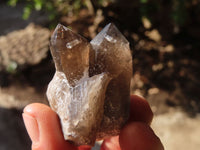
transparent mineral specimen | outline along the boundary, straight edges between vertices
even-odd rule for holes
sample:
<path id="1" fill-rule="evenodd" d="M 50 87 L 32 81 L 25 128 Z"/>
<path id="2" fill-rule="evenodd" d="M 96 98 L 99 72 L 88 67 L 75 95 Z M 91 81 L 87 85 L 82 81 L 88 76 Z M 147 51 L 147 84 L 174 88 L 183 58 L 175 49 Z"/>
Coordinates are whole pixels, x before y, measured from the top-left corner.
<path id="1" fill-rule="evenodd" d="M 56 66 L 56 72 L 52 80 L 49 84 L 47 91 L 47 95 L 51 108 L 59 115 L 65 139 L 70 141 L 76 145 L 94 145 L 96 139 L 102 139 L 109 136 L 117 135 L 122 127 L 128 119 L 129 115 L 129 107 L 130 81 L 132 73 L 132 59 L 128 41 L 125 38 L 113 24 L 108 24 L 90 43 L 84 38 L 62 25 L 58 24 L 51 38 L 50 45 L 51 52 Z"/>
<path id="2" fill-rule="evenodd" d="M 94 52 L 95 56 L 95 61 L 94 65 L 91 65 L 90 68 L 91 75 L 93 75 L 105 72 L 109 73 L 112 79 L 109 83 L 106 90 L 106 95 L 104 105 L 104 115 L 99 129 L 97 135 L 97 139 L 101 139 L 107 136 L 116 135 L 120 132 L 119 131 L 124 124 L 128 118 L 129 111 L 130 87 L 130 81 L 132 74 L 132 57 L 130 52 L 129 43 L 116 27 L 112 24 L 108 24 L 90 43 Z"/>

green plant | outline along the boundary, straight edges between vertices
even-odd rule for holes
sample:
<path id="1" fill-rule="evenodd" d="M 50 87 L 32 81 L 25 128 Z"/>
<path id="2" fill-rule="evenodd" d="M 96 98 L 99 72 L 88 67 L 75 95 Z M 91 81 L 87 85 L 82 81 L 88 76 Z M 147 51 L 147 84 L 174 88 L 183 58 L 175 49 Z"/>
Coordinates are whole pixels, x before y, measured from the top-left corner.
<path id="1" fill-rule="evenodd" d="M 172 2 L 172 11 L 171 16 L 175 24 L 179 25 L 183 25 L 187 19 L 188 15 L 187 4 L 187 0 L 176 0 Z"/>
<path id="2" fill-rule="evenodd" d="M 138 9 L 139 11 L 137 15 L 141 18 L 145 17 L 152 21 L 154 24 L 153 20 L 157 20 L 159 18 L 154 17 L 155 15 L 165 13 L 165 17 L 166 16 L 171 19 L 170 21 L 179 26 L 184 26 L 185 22 L 191 17 L 191 11 L 193 16 L 200 16 L 200 1 L 196 0 L 167 0 L 169 1 L 163 0 L 138 0 L 134 1 L 128 0 L 9 0 L 8 3 L 11 6 L 16 6 L 17 3 L 21 2 L 25 3 L 23 18 L 26 19 L 28 18 L 33 10 L 42 11 L 47 12 L 51 21 L 60 16 L 75 14 L 80 11 L 81 8 L 89 8 L 88 3 L 92 3 L 94 8 L 97 9 L 102 9 L 109 6 L 110 5 L 115 4 L 119 4 L 119 7 L 123 7 L 120 5 L 126 3 L 126 1 L 128 1 L 127 5 L 131 6 L 130 9 L 132 8 L 137 10 Z M 167 12 L 165 12 L 165 11 L 167 7 Z M 196 8 L 196 10 L 194 9 L 192 8 Z"/>
<path id="3" fill-rule="evenodd" d="M 11 61 L 6 68 L 6 71 L 11 74 L 12 74 L 16 73 L 17 69 L 18 66 L 16 62 L 12 61 Z"/>
<path id="4" fill-rule="evenodd" d="M 70 13 L 75 13 L 81 9 L 83 7 L 85 7 L 85 5 L 84 1 L 80 0 L 9 0 L 8 3 L 8 5 L 13 6 L 17 6 L 15 5 L 19 2 L 22 2 L 26 4 L 24 8 L 23 19 L 28 19 L 30 15 L 33 10 L 39 11 L 43 11 L 48 13 L 49 17 L 50 20 L 54 20 L 56 16 L 65 15 L 69 14 Z"/>
<path id="5" fill-rule="evenodd" d="M 168 15 L 172 22 L 177 25 L 179 26 L 183 26 L 190 16 L 190 12 L 194 10 L 192 9 L 197 6 L 200 7 L 200 1 L 196 0 L 167 0 L 169 1 L 161 0 L 139 0 L 140 5 L 139 6 L 140 13 L 141 17 L 145 16 L 151 20 L 152 16 L 152 13 L 157 14 L 164 13 L 168 13 L 166 16 Z M 168 8 L 167 12 L 163 12 L 162 8 Z M 198 13 L 197 13 L 194 15 L 199 16 L 199 10 Z"/>

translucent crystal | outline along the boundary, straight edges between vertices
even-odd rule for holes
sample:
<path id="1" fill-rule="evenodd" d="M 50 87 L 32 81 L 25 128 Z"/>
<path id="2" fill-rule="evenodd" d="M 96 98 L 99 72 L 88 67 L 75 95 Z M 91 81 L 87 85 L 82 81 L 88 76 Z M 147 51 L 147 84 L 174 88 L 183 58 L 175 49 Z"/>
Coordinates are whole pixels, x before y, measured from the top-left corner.
<path id="1" fill-rule="evenodd" d="M 82 78 L 88 76 L 89 62 L 89 54 L 90 46 L 86 39 L 77 34 L 73 33 L 71 30 L 60 24 L 58 24 L 51 38 L 50 45 L 52 55 L 56 66 L 56 70 L 64 73 L 70 85 L 75 86 L 78 81 Z"/>
<path id="2" fill-rule="evenodd" d="M 50 43 L 51 52 L 56 66 L 56 72 L 52 80 L 49 84 L 47 91 L 47 95 L 51 108 L 59 115 L 62 127 L 64 138 L 72 142 L 76 145 L 93 145 L 96 139 L 101 139 L 110 136 L 117 135 L 122 127 L 127 121 L 129 114 L 129 95 L 130 81 L 132 73 L 132 59 L 129 47 L 129 43 L 113 24 L 108 24 L 90 43 L 85 39 L 79 35 L 74 33 L 69 29 L 59 24 L 53 34 Z"/>
<path id="3" fill-rule="evenodd" d="M 130 52 L 129 43 L 116 27 L 116 26 L 112 24 L 108 24 L 94 39 L 90 42 L 94 51 L 95 59 L 94 65 L 90 67 L 91 76 L 99 73 L 106 72 L 112 77 L 112 80 L 110 81 L 106 91 L 106 94 L 104 108 L 104 116 L 101 125 L 97 134 L 98 139 L 104 138 L 106 136 L 114 135 L 118 134 L 121 128 L 124 124 L 128 118 L 129 111 L 129 107 L 130 81 L 132 74 L 132 57 Z"/>

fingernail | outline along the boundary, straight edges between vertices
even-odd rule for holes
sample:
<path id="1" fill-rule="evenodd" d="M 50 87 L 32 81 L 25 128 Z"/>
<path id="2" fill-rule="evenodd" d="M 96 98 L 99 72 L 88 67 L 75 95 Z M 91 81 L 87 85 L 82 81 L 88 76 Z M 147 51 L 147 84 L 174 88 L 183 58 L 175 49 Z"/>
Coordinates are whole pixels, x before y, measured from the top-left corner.
<path id="1" fill-rule="evenodd" d="M 28 133 L 32 141 L 32 144 L 35 145 L 39 142 L 39 131 L 38 124 L 36 119 L 30 115 L 26 113 L 24 113 L 22 114 L 24 122 L 24 123 L 26 127 Z"/>

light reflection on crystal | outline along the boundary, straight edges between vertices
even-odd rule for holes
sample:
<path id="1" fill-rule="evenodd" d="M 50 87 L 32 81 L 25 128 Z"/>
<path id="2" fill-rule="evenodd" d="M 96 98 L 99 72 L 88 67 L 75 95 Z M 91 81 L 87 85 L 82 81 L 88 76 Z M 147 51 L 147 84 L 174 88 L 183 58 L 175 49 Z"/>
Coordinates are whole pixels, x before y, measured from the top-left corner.
<path id="1" fill-rule="evenodd" d="M 71 49 L 78 44 L 82 42 L 76 39 L 72 41 L 67 43 L 66 46 L 67 48 Z"/>
<path id="2" fill-rule="evenodd" d="M 118 41 L 111 36 L 106 34 L 105 37 L 105 39 L 112 43 L 116 43 Z"/>

